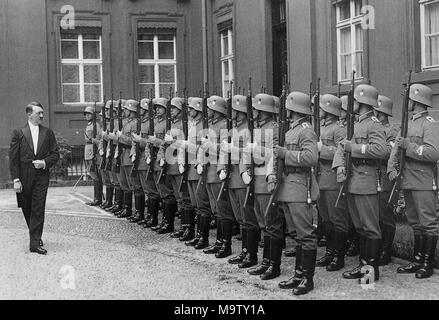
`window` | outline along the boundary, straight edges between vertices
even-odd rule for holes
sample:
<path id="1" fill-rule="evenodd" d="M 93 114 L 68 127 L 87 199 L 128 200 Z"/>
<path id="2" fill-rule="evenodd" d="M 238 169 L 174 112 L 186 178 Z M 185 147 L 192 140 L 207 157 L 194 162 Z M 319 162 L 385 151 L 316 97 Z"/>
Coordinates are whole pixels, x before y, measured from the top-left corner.
<path id="1" fill-rule="evenodd" d="M 363 55 L 363 33 L 362 24 L 361 24 L 363 16 L 361 12 L 362 4 L 362 0 L 344 0 L 336 6 L 337 36 L 338 81 L 346 81 L 350 79 L 353 70 L 356 70 L 356 78 L 362 78 L 364 74 L 363 71 L 364 66 Z"/>
<path id="2" fill-rule="evenodd" d="M 232 29 L 228 28 L 230 29 L 225 30 L 220 33 L 221 43 L 221 59 L 222 81 L 223 87 L 222 91 L 223 93 L 223 97 L 227 97 L 228 92 L 231 90 L 230 83 L 234 79 L 233 64 L 234 60 L 233 49 L 233 38 Z"/>
<path id="3" fill-rule="evenodd" d="M 176 51 L 176 43 L 175 34 L 153 34 L 138 32 L 138 52 L 139 74 L 139 87 L 141 96 L 145 98 L 152 89 L 156 97 L 168 97 L 172 88 L 172 93 L 177 92 L 177 88 Z"/>
<path id="4" fill-rule="evenodd" d="M 421 8 L 421 32 L 422 54 L 422 65 L 423 69 L 439 68 L 439 0 L 430 1 L 420 0 Z"/>
<path id="5" fill-rule="evenodd" d="M 103 98 L 102 75 L 102 52 L 100 28 L 99 33 L 95 32 L 86 33 L 86 32 L 73 33 L 69 32 L 61 32 L 61 68 L 62 90 L 62 100 L 63 104 L 80 104 L 98 102 L 102 102 Z"/>

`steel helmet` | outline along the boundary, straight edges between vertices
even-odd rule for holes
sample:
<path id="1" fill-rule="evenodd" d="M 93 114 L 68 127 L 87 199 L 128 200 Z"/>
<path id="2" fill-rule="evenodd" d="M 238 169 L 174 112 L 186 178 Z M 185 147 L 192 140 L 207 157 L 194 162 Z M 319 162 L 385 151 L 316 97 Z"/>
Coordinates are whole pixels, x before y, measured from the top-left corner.
<path id="1" fill-rule="evenodd" d="M 173 106 L 180 110 L 182 110 L 182 107 L 184 102 L 183 98 L 177 97 L 173 97 L 175 98 L 172 98 L 171 102 L 171 106 Z"/>
<path id="2" fill-rule="evenodd" d="M 311 106 L 311 102 L 310 98 L 307 94 L 300 92 L 293 92 L 288 95 L 286 103 L 286 109 L 295 112 L 306 115 L 312 115 Z"/>
<path id="3" fill-rule="evenodd" d="M 117 100 L 108 100 L 106 103 L 105 107 L 106 109 L 110 109 L 111 104 L 113 101 L 113 107 L 115 108 L 117 106 L 118 102 Z"/>
<path id="4" fill-rule="evenodd" d="M 84 115 L 87 113 L 92 114 L 96 112 L 94 111 L 96 111 L 94 107 L 90 106 L 87 106 L 84 110 Z"/>
<path id="5" fill-rule="evenodd" d="M 169 100 L 166 98 L 155 98 L 157 99 L 153 99 L 154 106 L 158 105 L 159 106 L 166 108 L 167 108 L 167 104 Z"/>
<path id="6" fill-rule="evenodd" d="M 427 86 L 420 84 L 412 84 L 410 88 L 410 93 L 409 98 L 413 101 L 420 103 L 429 107 L 433 107 L 433 92 L 431 88 Z"/>
<path id="7" fill-rule="evenodd" d="M 379 95 L 378 100 L 378 107 L 374 109 L 385 114 L 392 117 L 393 116 L 392 113 L 393 103 L 391 99 L 385 96 L 381 95 Z"/>
<path id="8" fill-rule="evenodd" d="M 188 100 L 188 104 L 190 108 L 192 108 L 197 111 L 200 112 L 202 112 L 202 107 L 203 99 L 198 97 L 190 97 Z"/>
<path id="9" fill-rule="evenodd" d="M 326 94 L 320 97 L 320 108 L 327 113 L 334 115 L 338 117 L 339 117 L 341 113 L 342 103 L 341 99 L 336 96 L 330 94 Z"/>
<path id="10" fill-rule="evenodd" d="M 128 110 L 133 112 L 137 112 L 137 107 L 139 104 L 138 100 L 130 99 L 128 100 L 127 100 L 125 105 L 124 108 Z"/>
<path id="11" fill-rule="evenodd" d="M 140 102 L 140 104 L 141 108 L 145 110 L 149 110 L 149 105 L 150 99 L 146 98 L 143 98 Z"/>
<path id="12" fill-rule="evenodd" d="M 233 109 L 240 112 L 246 113 L 247 111 L 247 97 L 242 95 L 234 95 L 232 99 L 232 109 Z"/>
<path id="13" fill-rule="evenodd" d="M 371 106 L 375 108 L 378 107 L 378 98 L 379 94 L 377 89 L 374 87 L 370 85 L 362 84 L 363 85 L 359 85 L 355 88 L 354 95 L 354 99 L 359 103 Z"/>
<path id="14" fill-rule="evenodd" d="M 208 98 L 208 108 L 210 108 L 212 110 L 216 111 L 225 115 L 227 114 L 226 102 L 225 99 L 219 96 L 215 96 L 215 95 Z"/>
<path id="15" fill-rule="evenodd" d="M 275 107 L 275 103 L 273 97 L 273 96 L 266 94 L 257 94 L 253 100 L 253 108 L 256 110 L 272 113 L 276 113 Z"/>

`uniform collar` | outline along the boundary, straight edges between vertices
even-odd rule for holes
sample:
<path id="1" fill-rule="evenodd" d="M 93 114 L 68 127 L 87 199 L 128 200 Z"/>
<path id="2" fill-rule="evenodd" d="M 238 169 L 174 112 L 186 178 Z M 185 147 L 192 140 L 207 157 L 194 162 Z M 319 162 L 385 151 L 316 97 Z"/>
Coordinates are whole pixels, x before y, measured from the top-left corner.
<path id="1" fill-rule="evenodd" d="M 325 119 L 324 118 L 323 123 L 324 121 L 323 126 L 326 127 L 332 124 L 337 123 L 337 120 L 334 118 L 330 119 Z"/>
<path id="2" fill-rule="evenodd" d="M 373 116 L 374 112 L 373 114 L 373 110 L 370 111 L 365 113 L 359 116 L 358 122 L 362 122 L 364 120 L 369 118 Z"/>
<path id="3" fill-rule="evenodd" d="M 308 122 L 308 117 L 304 117 L 302 118 L 297 120 L 291 124 L 291 128 L 293 129 L 300 125 L 301 125 L 306 122 Z"/>
<path id="4" fill-rule="evenodd" d="M 193 122 L 194 120 L 195 124 L 199 124 L 201 122 L 202 118 L 202 114 L 198 114 L 194 119 L 193 117 Z"/>
<path id="5" fill-rule="evenodd" d="M 428 116 L 428 111 L 426 110 L 421 112 L 420 112 L 415 115 L 413 115 L 412 120 L 413 121 L 417 120 L 418 119 L 422 118 L 426 116 Z"/>
<path id="6" fill-rule="evenodd" d="M 182 115 L 180 114 L 172 120 L 172 124 L 173 122 L 174 124 L 180 121 L 181 121 L 182 117 Z"/>
<path id="7" fill-rule="evenodd" d="M 222 118 L 218 117 L 216 118 L 212 118 L 211 121 L 212 126 L 213 125 L 219 122 L 221 119 Z"/>
<path id="8" fill-rule="evenodd" d="M 257 122 L 257 126 L 261 128 L 262 127 L 271 121 L 273 119 L 271 119 L 268 117 L 265 119 Z"/>

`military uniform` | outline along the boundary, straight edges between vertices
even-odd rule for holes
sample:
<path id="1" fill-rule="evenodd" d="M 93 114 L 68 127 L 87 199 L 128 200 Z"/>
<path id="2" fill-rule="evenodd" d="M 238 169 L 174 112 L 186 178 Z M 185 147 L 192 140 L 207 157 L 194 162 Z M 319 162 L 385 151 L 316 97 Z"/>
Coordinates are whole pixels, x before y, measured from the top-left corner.
<path id="1" fill-rule="evenodd" d="M 102 182 L 102 177 L 100 172 L 98 168 L 101 160 L 101 157 L 98 151 L 95 155 L 94 148 L 98 149 L 99 145 L 99 141 L 102 136 L 102 129 L 100 124 L 96 122 L 96 137 L 93 137 L 93 133 L 94 129 L 93 121 L 89 121 L 84 131 L 85 146 L 84 147 L 84 159 L 86 163 L 87 170 L 90 176 L 94 182 L 94 201 L 86 204 L 93 206 L 97 206 L 102 204 L 102 193 L 103 189 Z M 92 114 L 97 111 L 92 107 L 87 107 L 84 111 L 84 115 L 88 113 L 88 114 Z"/>
<path id="2" fill-rule="evenodd" d="M 360 85 L 355 89 L 354 96 L 355 100 L 363 106 L 367 106 L 370 111 L 365 112 L 359 116 L 358 122 L 354 124 L 354 137 L 351 145 L 352 169 L 352 174 L 348 187 L 347 206 L 354 225 L 360 237 L 360 262 L 359 266 L 350 271 L 344 272 L 343 277 L 350 279 L 357 279 L 363 277 L 362 267 L 367 264 L 373 267 L 375 279 L 379 280 L 379 273 L 378 264 L 381 246 L 381 232 L 379 222 L 378 179 L 378 175 L 380 160 L 385 159 L 387 151 L 385 131 L 379 121 L 373 114 L 373 108 L 377 106 L 378 92 L 374 87 L 367 85 Z M 334 168 L 344 167 L 344 150 L 340 147 L 337 151 L 333 164 Z"/>
<path id="3" fill-rule="evenodd" d="M 433 269 L 436 247 L 438 239 L 438 223 L 439 217 L 437 209 L 437 163 L 439 159 L 439 137 L 438 124 L 428 113 L 428 108 L 433 106 L 432 99 L 433 93 L 429 87 L 418 84 L 413 84 L 410 89 L 410 100 L 414 103 L 422 106 L 424 110 L 414 115 L 408 124 L 408 133 L 403 147 L 405 151 L 405 166 L 402 173 L 401 189 L 404 193 L 407 220 L 414 233 L 414 261 L 408 265 L 397 269 L 397 273 L 416 273 L 416 278 L 429 278 L 433 273 Z M 399 147 L 396 143 L 389 158 L 388 173 L 396 172 L 398 167 Z"/>
<path id="4" fill-rule="evenodd" d="M 278 193 L 278 199 L 285 215 L 290 215 L 292 219 L 297 232 L 297 253 L 295 273 L 294 277 L 279 284 L 282 289 L 292 289 L 295 295 L 305 294 L 313 289 L 313 280 L 317 250 L 316 226 L 317 222 L 317 210 L 315 204 L 319 197 L 319 189 L 315 177 L 311 172 L 311 168 L 316 166 L 318 162 L 317 137 L 307 117 L 311 115 L 311 101 L 308 95 L 298 92 L 293 92 L 287 97 L 286 108 L 296 116 L 296 120 L 290 124 L 290 128 L 285 137 L 285 146 L 278 148 L 276 161 L 285 161 L 285 169 Z M 310 199 L 311 203 L 308 203 L 308 195 Z M 276 262 L 280 265 L 280 261 Z"/>
<path id="5" fill-rule="evenodd" d="M 109 126 L 108 121 L 109 123 L 108 109 L 111 103 L 110 100 L 108 104 L 108 101 L 105 106 L 102 108 L 101 113 L 102 118 L 106 120 L 105 126 L 102 129 L 102 133 L 98 148 L 98 152 L 102 158 L 106 157 L 107 148 L 109 148 L 107 132 Z M 101 166 L 100 171 L 102 178 L 103 183 L 106 187 L 106 191 L 105 196 L 106 200 L 101 206 L 102 209 L 107 209 L 113 206 L 113 201 L 114 187 L 111 181 L 109 172 L 102 167 Z M 102 159 L 101 162 L 102 165 Z"/>

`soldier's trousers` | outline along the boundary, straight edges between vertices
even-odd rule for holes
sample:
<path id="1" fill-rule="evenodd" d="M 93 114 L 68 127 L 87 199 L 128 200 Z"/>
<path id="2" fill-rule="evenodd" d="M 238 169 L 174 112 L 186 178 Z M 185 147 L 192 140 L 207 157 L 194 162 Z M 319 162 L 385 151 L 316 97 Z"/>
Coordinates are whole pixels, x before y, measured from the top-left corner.
<path id="1" fill-rule="evenodd" d="M 146 174 L 147 176 L 147 171 L 145 170 L 142 170 L 138 171 L 140 181 L 142 186 L 143 192 L 147 194 L 148 198 L 158 200 L 160 199 L 155 183 L 152 179 L 148 180 Z"/>
<path id="2" fill-rule="evenodd" d="M 193 209 L 189 194 L 188 192 L 180 192 L 179 190 L 183 177 L 182 175 L 168 175 L 168 178 L 173 190 L 174 195 L 177 200 L 179 206 L 181 210 L 188 210 Z"/>
<path id="3" fill-rule="evenodd" d="M 326 231 L 334 231 L 338 232 L 347 233 L 349 229 L 349 220 L 348 213 L 344 210 L 335 208 L 335 203 L 338 197 L 339 191 L 327 190 L 320 190 L 320 197 L 318 201 L 318 205 L 319 213 L 322 219 L 322 223 L 326 226 L 324 228 L 329 229 Z"/>
<path id="4" fill-rule="evenodd" d="M 284 214 L 283 210 L 280 206 L 275 209 L 269 210 L 268 214 L 265 216 L 266 226 L 265 230 L 264 231 L 264 236 L 268 236 L 272 239 L 277 240 L 283 240 L 284 238 L 284 224 L 285 226 L 284 218 Z"/>
<path id="5" fill-rule="evenodd" d="M 111 182 L 116 188 L 121 188 L 119 180 L 120 173 L 115 173 L 116 163 L 115 165 L 116 160 L 114 159 L 112 164 L 111 171 L 109 171 L 110 180 Z"/>
<path id="6" fill-rule="evenodd" d="M 94 181 L 98 181 L 102 182 L 102 178 L 99 170 L 96 171 L 96 167 L 98 167 L 94 165 L 94 160 L 86 160 L 86 168 L 90 176 Z"/>
<path id="7" fill-rule="evenodd" d="M 404 194 L 406 206 L 406 214 L 409 225 L 412 227 L 415 235 L 425 235 L 438 236 L 438 222 L 439 216 L 436 208 L 437 200 L 437 191 L 424 191 L 404 190 Z"/>
<path id="8" fill-rule="evenodd" d="M 213 211 L 212 210 L 211 206 L 210 199 L 207 188 L 207 184 L 200 184 L 200 185 L 197 191 L 196 189 L 198 185 L 198 181 L 190 181 L 189 187 L 195 195 L 196 197 L 197 209 L 196 209 L 198 214 L 205 217 L 211 217 Z"/>
<path id="9" fill-rule="evenodd" d="M 394 228 L 396 227 L 395 216 L 394 218 L 393 207 L 388 202 L 388 200 L 390 196 L 390 192 L 388 191 L 384 191 L 379 194 L 380 213 L 379 218 L 380 216 L 380 223 L 388 226 Z"/>
<path id="10" fill-rule="evenodd" d="M 245 197 L 246 195 L 246 191 L 245 187 L 240 189 L 229 189 L 229 197 L 232 209 L 236 220 L 243 228 L 259 230 L 259 225 L 254 208 L 253 206 L 248 206 L 244 208 Z"/>
<path id="11" fill-rule="evenodd" d="M 118 177 L 119 178 L 119 182 L 123 191 L 127 192 L 129 191 L 133 191 L 129 183 L 129 175 L 131 167 L 132 166 L 121 166 L 120 169 L 120 173 Z"/>
<path id="12" fill-rule="evenodd" d="M 108 171 L 101 169 L 100 168 L 101 177 L 102 175 L 102 180 L 103 184 L 107 186 L 107 187 L 111 187 L 112 185 L 110 178 L 110 173 Z"/>
<path id="13" fill-rule="evenodd" d="M 379 206 L 378 195 L 364 195 L 348 194 L 347 199 L 348 210 L 355 228 L 359 234 L 369 239 L 381 239 L 381 231 L 379 223 Z"/>
<path id="14" fill-rule="evenodd" d="M 318 223 L 313 219 L 317 219 L 317 210 L 315 205 L 308 205 L 307 203 L 303 203 L 281 202 L 281 205 L 284 212 L 285 216 L 290 216 L 292 220 L 295 227 L 297 233 L 296 242 L 301 246 L 303 250 L 317 250 L 317 237 L 315 232 L 317 228 L 313 225 Z"/>
<path id="15" fill-rule="evenodd" d="M 254 210 L 257 221 L 258 222 L 259 228 L 263 233 L 264 236 L 268 236 L 268 234 L 266 234 L 266 224 L 267 216 L 266 218 L 265 213 L 267 206 L 268 206 L 271 195 L 269 194 L 255 194 Z"/>
<path id="16" fill-rule="evenodd" d="M 233 200 L 227 201 L 223 200 L 217 201 L 218 196 L 221 188 L 221 183 L 206 183 L 207 191 L 212 212 L 213 212 L 215 216 L 222 220 L 228 220 L 233 222 L 233 212 L 230 203 Z"/>
<path id="17" fill-rule="evenodd" d="M 172 187 L 169 182 L 169 180 L 166 176 L 159 184 L 158 180 L 160 173 L 160 171 L 154 171 L 153 173 L 156 184 L 157 189 L 160 196 L 163 200 L 168 199 L 173 199 L 175 198 L 173 192 Z"/>

